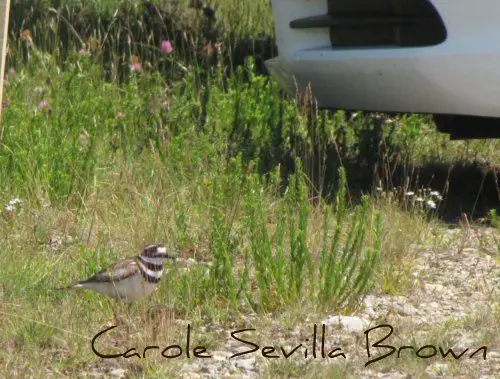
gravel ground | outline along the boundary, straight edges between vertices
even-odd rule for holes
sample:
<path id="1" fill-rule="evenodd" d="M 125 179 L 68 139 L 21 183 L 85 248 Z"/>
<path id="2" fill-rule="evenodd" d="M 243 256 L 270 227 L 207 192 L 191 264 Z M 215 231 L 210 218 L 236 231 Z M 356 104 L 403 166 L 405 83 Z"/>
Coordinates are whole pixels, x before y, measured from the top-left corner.
<path id="1" fill-rule="evenodd" d="M 414 375 L 431 377 L 496 378 L 500 377 L 500 335 L 498 331 L 498 313 L 494 316 L 494 304 L 498 305 L 500 289 L 500 255 L 494 244 L 485 247 L 482 242 L 499 232 L 492 229 L 471 229 L 467 231 L 455 229 L 447 231 L 448 244 L 446 249 L 423 249 L 418 253 L 410 289 L 406 295 L 392 296 L 371 294 L 365 297 L 363 309 L 355 315 L 347 316 L 333 314 L 321 320 L 307 320 L 291 329 L 283 329 L 278 324 L 267 327 L 267 339 L 259 346 L 272 345 L 278 347 L 277 352 L 267 352 L 282 356 L 279 345 L 288 353 L 297 345 L 302 344 L 287 361 L 294 366 L 304 367 L 302 373 L 308 373 L 308 367 L 314 367 L 316 373 L 334 362 L 346 365 L 350 374 L 355 377 L 380 378 L 408 378 Z M 180 377 L 185 378 L 236 378 L 273 376 L 272 365 L 285 358 L 273 359 L 262 357 L 262 350 L 230 359 L 231 354 L 251 349 L 252 345 L 241 343 L 230 336 L 230 331 L 220 329 L 221 336 L 225 336 L 226 341 L 217 351 L 211 351 L 212 359 L 190 361 L 182 366 Z M 371 359 L 389 352 L 389 349 L 371 347 L 388 333 L 390 328 L 379 326 L 389 323 L 394 329 L 394 334 L 382 343 L 397 347 L 413 345 L 415 350 L 401 349 L 401 359 L 396 358 L 397 350 L 392 356 L 365 366 L 370 359 L 367 355 L 367 344 L 371 349 Z M 322 323 L 326 329 L 326 350 L 339 346 L 346 357 L 321 359 L 320 352 Z M 428 359 L 415 357 L 416 350 L 425 345 L 435 345 L 437 352 L 436 357 Z M 440 356 L 440 346 L 445 352 L 452 347 L 457 355 L 469 349 L 459 360 Z M 317 359 L 312 357 L 313 324 L 317 322 Z M 249 332 L 238 334 L 239 338 L 255 342 L 259 340 Z M 468 357 L 483 345 L 487 345 L 486 360 L 482 359 L 484 350 L 479 350 L 472 359 Z M 431 355 L 434 351 L 429 347 L 420 352 L 421 356 Z M 377 326 L 379 330 L 368 332 L 370 343 L 366 342 L 366 331 Z M 248 325 L 255 324 L 253 316 L 248 316 Z M 305 350 L 308 345 L 308 358 L 304 358 Z"/>

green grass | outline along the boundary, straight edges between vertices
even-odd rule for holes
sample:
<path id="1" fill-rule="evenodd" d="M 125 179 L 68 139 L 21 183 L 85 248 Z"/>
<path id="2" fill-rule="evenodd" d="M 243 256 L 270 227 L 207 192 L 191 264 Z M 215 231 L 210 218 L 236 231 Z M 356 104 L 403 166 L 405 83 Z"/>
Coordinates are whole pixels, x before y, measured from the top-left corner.
<path id="1" fill-rule="evenodd" d="M 215 77 L 207 107 L 207 121 L 202 130 L 199 118 L 200 108 L 194 76 L 172 85 L 167 113 L 156 96 L 166 96 L 164 84 L 157 75 L 139 75 L 123 86 L 105 82 L 94 65 L 82 58 L 58 73 L 51 58 L 36 50 L 38 60 L 24 68 L 19 68 L 6 87 L 10 105 L 4 112 L 1 171 L 5 190 L 3 202 L 19 196 L 21 203 L 12 211 L 5 211 L 2 219 L 3 315 L 11 321 L 2 337 L 12 342 L 13 347 L 31 345 L 35 359 L 48 359 L 36 346 L 46 346 L 58 350 L 59 342 L 76 335 L 75 341 L 65 346 L 77 362 L 91 358 L 88 352 L 80 357 L 90 334 L 111 318 L 111 307 L 100 296 L 92 293 L 66 294 L 52 289 L 92 274 L 117 258 L 133 254 L 149 241 L 170 241 L 185 258 L 193 248 L 212 263 L 207 276 L 202 266 L 186 272 L 173 268 L 158 294 L 135 310 L 130 319 L 141 316 L 153 303 L 168 307 L 169 312 L 200 322 L 229 322 L 248 306 L 257 310 L 284 309 L 294 301 L 310 302 L 314 308 L 336 300 L 335 296 L 323 301 L 325 284 L 311 280 L 318 277 L 318 247 L 308 240 L 311 209 L 327 212 L 328 206 L 310 207 L 306 178 L 301 170 L 287 180 L 289 189 L 283 197 L 282 173 L 277 169 L 267 175 L 259 175 L 259 145 L 265 145 L 265 133 L 244 151 L 246 130 L 264 133 L 263 122 L 276 116 L 264 113 L 260 116 L 244 108 L 239 114 L 233 90 L 225 91 L 217 86 Z M 257 77 L 247 85 L 236 76 L 231 84 L 243 99 L 254 97 L 254 110 L 277 88 Z M 346 245 L 350 254 L 364 255 L 364 220 L 358 219 L 370 210 L 366 202 L 354 216 Z M 345 266 L 358 281 L 357 288 L 362 293 L 370 276 L 371 266 L 353 264 Z M 337 208 L 346 211 L 344 176 Z M 280 250 L 280 258 L 268 273 L 274 245 Z M 328 244 L 330 226 L 320 226 L 323 241 Z M 290 129 L 299 111 L 288 106 Z M 337 241 L 344 221 L 337 218 L 335 229 Z M 246 127 L 243 131 L 234 131 L 235 117 Z M 312 288 L 319 296 L 310 298 L 303 295 Z M 274 237 L 267 240 L 257 237 L 258 231 Z M 54 307 L 60 317 L 46 319 Z M 17 372 L 10 360 L 5 369 L 9 372 Z M 269 219 L 279 219 L 277 233 Z M 253 283 L 259 283 L 259 296 L 252 291 Z M 36 109 L 43 99 L 49 104 L 46 108 Z M 348 232 L 351 216 L 344 215 Z M 325 272 L 322 280 L 327 280 L 334 272 Z M 19 308 L 22 316 L 13 318 Z M 26 259 L 14 259 L 20 254 Z"/>

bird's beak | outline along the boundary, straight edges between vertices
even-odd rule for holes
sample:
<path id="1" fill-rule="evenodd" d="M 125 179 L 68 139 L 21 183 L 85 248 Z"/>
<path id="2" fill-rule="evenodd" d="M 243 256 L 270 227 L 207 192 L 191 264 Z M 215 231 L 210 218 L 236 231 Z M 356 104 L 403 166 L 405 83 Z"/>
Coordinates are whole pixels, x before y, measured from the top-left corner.
<path id="1" fill-rule="evenodd" d="M 170 253 L 163 252 L 159 252 L 155 254 L 155 258 L 160 258 L 174 260 L 176 259 L 176 256 L 174 254 Z"/>
<path id="2" fill-rule="evenodd" d="M 176 259 L 176 255 L 173 253 L 174 249 L 172 247 L 168 253 L 167 250 L 165 246 L 159 246 L 157 249 L 156 253 L 154 255 L 155 258 L 159 258 L 175 260 Z"/>

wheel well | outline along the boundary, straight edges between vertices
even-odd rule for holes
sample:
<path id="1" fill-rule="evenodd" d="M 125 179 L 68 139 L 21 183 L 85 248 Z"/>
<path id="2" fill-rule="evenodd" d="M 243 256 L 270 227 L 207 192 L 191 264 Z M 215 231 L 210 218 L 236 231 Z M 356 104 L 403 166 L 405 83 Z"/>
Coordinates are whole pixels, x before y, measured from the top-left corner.
<path id="1" fill-rule="evenodd" d="M 450 134 L 450 139 L 470 139 L 493 138 L 500 138 L 500 118 L 475 116 L 455 115 L 434 115 L 434 120 L 439 131 L 441 132 Z"/>

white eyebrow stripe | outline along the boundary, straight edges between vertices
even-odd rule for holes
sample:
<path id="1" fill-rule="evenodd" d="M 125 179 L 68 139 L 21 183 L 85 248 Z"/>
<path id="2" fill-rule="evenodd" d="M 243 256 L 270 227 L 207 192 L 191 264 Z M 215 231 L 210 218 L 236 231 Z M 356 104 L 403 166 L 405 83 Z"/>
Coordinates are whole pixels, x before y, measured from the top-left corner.
<path id="1" fill-rule="evenodd" d="M 143 262 L 152 264 L 157 265 L 162 265 L 163 263 L 163 258 L 151 258 L 153 257 L 140 256 L 140 260 Z"/>
<path id="2" fill-rule="evenodd" d="M 166 247 L 162 246 L 163 247 L 158 247 L 157 250 L 157 252 L 162 253 L 166 253 Z"/>
<path id="3" fill-rule="evenodd" d="M 163 273 L 163 269 L 158 271 L 154 271 L 147 268 L 143 263 L 139 261 L 139 264 L 142 271 L 147 275 L 154 278 L 161 278 Z"/>

